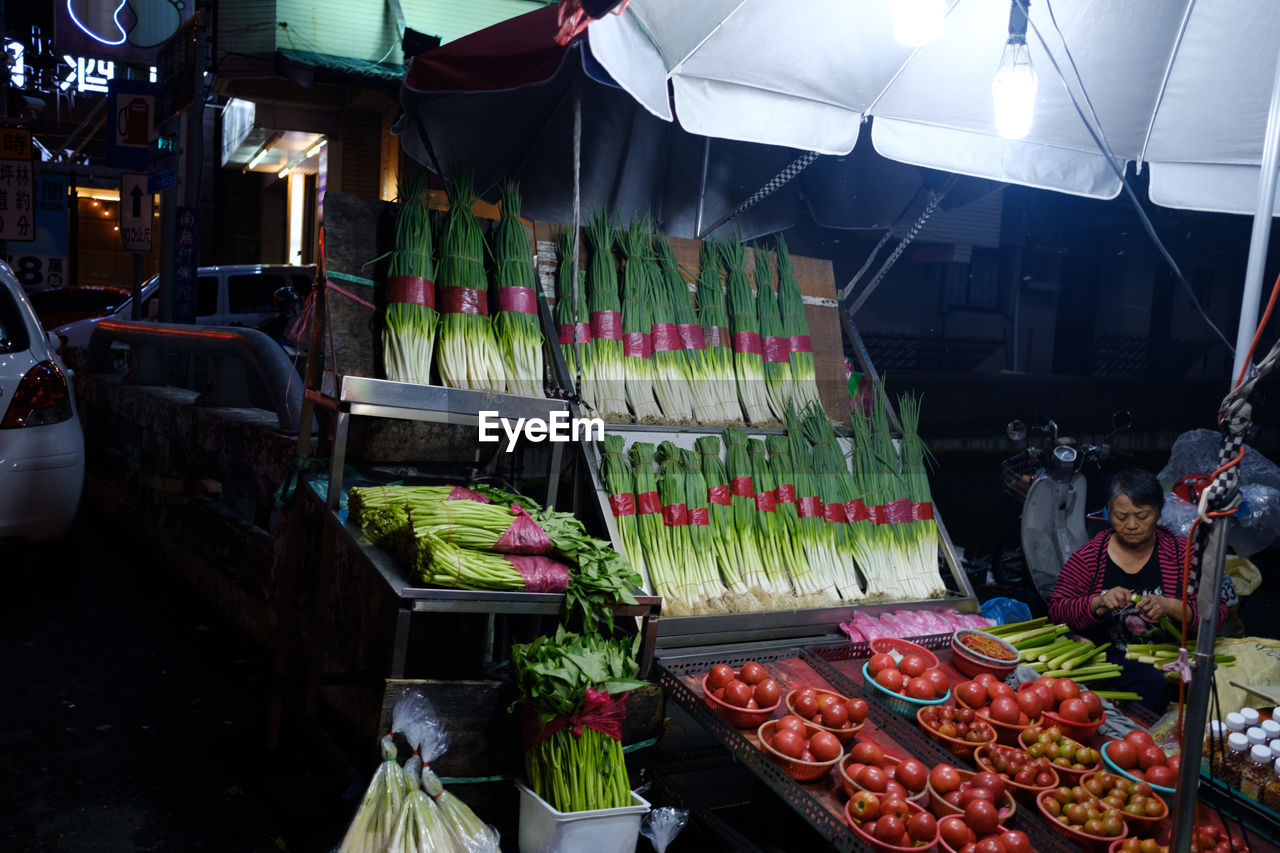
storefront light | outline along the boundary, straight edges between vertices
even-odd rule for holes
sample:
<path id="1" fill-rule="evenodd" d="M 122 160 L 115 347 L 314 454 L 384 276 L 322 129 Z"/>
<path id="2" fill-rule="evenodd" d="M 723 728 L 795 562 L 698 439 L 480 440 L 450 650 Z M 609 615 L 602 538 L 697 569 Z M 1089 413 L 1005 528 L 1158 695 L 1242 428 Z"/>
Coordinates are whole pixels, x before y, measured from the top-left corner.
<path id="1" fill-rule="evenodd" d="M 1038 79 L 1032 63 L 1026 39 L 1027 18 L 1023 0 L 1013 0 L 1010 15 L 1008 38 L 992 85 L 995 126 L 998 133 L 1004 138 L 1023 139 L 1030 131 L 1033 121 Z"/>

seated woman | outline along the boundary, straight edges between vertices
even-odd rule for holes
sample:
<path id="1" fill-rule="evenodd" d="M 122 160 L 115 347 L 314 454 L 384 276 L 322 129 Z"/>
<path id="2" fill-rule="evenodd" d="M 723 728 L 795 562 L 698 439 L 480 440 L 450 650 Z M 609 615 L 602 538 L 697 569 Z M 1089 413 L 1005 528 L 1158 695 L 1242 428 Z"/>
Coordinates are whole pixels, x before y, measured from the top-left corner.
<path id="1" fill-rule="evenodd" d="M 1146 636 L 1164 616 L 1178 626 L 1186 609 L 1189 628 L 1194 629 L 1197 618 L 1195 597 L 1181 601 L 1181 577 L 1185 540 L 1158 523 L 1165 497 L 1156 477 L 1146 470 L 1128 469 L 1113 476 L 1105 503 L 1112 529 L 1100 532 L 1073 553 L 1061 571 L 1048 606 L 1049 618 L 1098 643 L 1110 643 L 1107 659 L 1124 665 L 1119 677 L 1092 685 L 1099 689 L 1132 691 L 1142 697 L 1142 703 L 1157 713 L 1163 712 L 1172 694 L 1163 673 L 1151 665 L 1123 659 L 1125 648 L 1130 643 L 1151 642 Z M 1218 625 L 1226 620 L 1226 603 L 1219 600 Z M 1192 574 L 1190 588 L 1194 590 L 1197 577 Z"/>

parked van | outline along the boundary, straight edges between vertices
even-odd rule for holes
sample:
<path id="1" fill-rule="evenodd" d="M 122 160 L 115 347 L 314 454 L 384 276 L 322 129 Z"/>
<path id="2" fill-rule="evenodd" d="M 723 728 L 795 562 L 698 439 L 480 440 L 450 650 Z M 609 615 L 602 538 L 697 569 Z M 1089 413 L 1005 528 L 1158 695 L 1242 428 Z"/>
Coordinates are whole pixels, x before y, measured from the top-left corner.
<path id="1" fill-rule="evenodd" d="M 304 300 L 313 286 L 316 267 L 312 266 L 268 265 L 252 264 L 199 267 L 197 272 L 196 323 L 202 325 L 219 325 L 255 327 L 276 314 L 279 309 L 275 294 L 280 287 L 290 287 Z M 131 297 L 106 317 L 91 318 L 68 323 L 53 330 L 66 348 L 86 347 L 97 323 L 104 319 L 129 320 L 133 317 L 133 302 Z M 160 312 L 158 279 L 154 277 L 143 284 L 141 293 L 142 305 L 141 318 L 158 321 Z"/>

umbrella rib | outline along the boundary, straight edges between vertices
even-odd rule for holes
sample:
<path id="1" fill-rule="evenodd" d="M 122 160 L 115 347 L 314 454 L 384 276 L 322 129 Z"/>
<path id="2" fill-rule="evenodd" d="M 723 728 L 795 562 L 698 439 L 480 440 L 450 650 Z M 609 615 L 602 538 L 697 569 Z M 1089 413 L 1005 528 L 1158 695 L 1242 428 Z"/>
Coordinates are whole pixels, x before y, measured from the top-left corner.
<path id="1" fill-rule="evenodd" d="M 894 84 L 910 62 L 920 52 L 921 46 L 913 49 L 907 57 L 868 105 L 861 111 L 864 118 L 872 115 L 874 108 Z M 953 0 L 944 13 L 944 20 L 958 5 L 960 0 Z"/>
<path id="2" fill-rule="evenodd" d="M 1139 167 L 1146 159 L 1146 155 L 1155 124 L 1171 75 L 1173 64 L 1180 50 L 1196 0 L 1188 0 L 1180 27 L 1168 60 L 1146 132 L 1138 159 Z"/>

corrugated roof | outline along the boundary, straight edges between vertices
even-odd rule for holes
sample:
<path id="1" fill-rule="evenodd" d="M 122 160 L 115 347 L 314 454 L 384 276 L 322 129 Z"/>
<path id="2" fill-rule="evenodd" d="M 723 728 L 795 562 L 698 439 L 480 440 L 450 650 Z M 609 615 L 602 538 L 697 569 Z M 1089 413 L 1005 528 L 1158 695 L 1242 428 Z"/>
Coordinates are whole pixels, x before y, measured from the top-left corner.
<path id="1" fill-rule="evenodd" d="M 398 82 L 405 75 L 405 66 L 401 64 L 379 63 L 360 59 L 289 49 L 279 49 L 279 54 L 287 59 L 324 69 L 358 76 L 385 82 Z"/>

